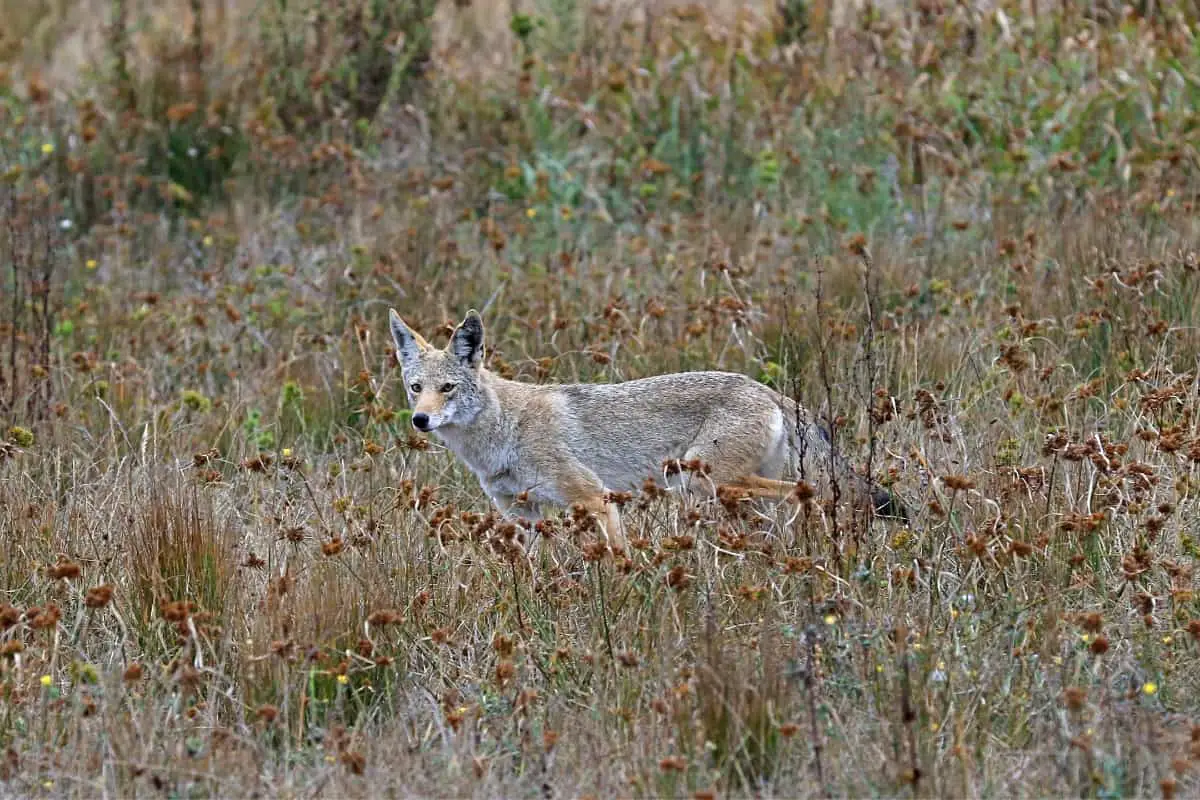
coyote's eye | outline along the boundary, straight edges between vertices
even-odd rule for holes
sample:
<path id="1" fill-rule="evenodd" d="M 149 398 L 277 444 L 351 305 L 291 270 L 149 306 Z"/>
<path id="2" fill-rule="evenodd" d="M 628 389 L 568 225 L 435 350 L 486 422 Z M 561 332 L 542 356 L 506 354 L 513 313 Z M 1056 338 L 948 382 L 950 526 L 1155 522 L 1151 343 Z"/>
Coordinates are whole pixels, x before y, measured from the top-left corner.
<path id="1" fill-rule="evenodd" d="M 422 390 L 422 385 L 419 383 L 412 383 L 409 388 L 413 394 L 420 394 Z"/>
<path id="2" fill-rule="evenodd" d="M 440 390 L 442 394 L 447 394 L 451 392 L 456 388 L 456 384 L 452 383 L 446 383 L 441 386 Z"/>

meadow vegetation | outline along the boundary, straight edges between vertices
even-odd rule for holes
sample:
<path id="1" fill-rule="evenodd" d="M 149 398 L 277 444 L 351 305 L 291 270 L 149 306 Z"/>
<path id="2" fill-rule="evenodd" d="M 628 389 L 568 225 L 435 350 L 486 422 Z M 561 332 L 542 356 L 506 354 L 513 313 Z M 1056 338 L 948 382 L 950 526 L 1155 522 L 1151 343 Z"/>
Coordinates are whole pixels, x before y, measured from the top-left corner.
<path id="1" fill-rule="evenodd" d="M 1200 472 L 1200 8 L 1185 0 L 1139 3 L 693 3 L 563 0 L 266 0 L 0 0 L 0 573 L 0 793 L 23 796 L 790 796 L 1196 796 L 1200 791 Z M 409 424 L 387 328 L 388 305 L 439 343 L 470 306 L 484 311 L 492 370 L 531 381 L 609 381 L 683 369 L 720 368 L 753 374 L 820 412 L 851 462 L 893 488 L 914 511 L 911 526 L 884 523 L 807 493 L 767 513 L 732 498 L 693 506 L 650 490 L 623 500 L 632 547 L 623 559 L 582 546 L 588 522 L 569 512 L 540 527 L 548 545 L 528 564 L 466 470 Z"/>

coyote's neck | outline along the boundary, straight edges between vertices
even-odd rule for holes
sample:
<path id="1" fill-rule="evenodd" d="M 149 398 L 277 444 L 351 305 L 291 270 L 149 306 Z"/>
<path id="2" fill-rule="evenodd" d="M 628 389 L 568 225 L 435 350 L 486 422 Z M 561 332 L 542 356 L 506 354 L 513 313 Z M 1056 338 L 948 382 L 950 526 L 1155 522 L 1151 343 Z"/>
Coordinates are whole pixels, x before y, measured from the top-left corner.
<path id="1" fill-rule="evenodd" d="M 480 370 L 479 390 L 482 400 L 482 407 L 471 423 L 442 426 L 435 433 L 452 452 L 472 469 L 477 476 L 484 479 L 508 469 L 513 449 L 513 423 L 504 413 L 496 392 L 496 383 L 504 380 L 484 370 Z"/>

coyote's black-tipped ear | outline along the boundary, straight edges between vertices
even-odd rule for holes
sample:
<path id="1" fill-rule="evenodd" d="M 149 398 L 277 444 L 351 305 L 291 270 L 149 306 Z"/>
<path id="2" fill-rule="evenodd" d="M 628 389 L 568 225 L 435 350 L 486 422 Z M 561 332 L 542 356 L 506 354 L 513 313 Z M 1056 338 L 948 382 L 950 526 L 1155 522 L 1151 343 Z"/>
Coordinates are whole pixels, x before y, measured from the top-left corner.
<path id="1" fill-rule="evenodd" d="M 397 350 L 397 358 L 405 369 L 411 364 L 419 360 L 420 354 L 429 347 L 426 340 L 414 331 L 410 329 L 394 309 L 389 309 L 389 320 L 391 333 Z"/>
<path id="2" fill-rule="evenodd" d="M 450 342 L 451 352 L 465 364 L 476 369 L 482 361 L 484 332 L 483 323 L 478 313 L 472 308 L 467 314 L 462 323 L 455 329 Z"/>

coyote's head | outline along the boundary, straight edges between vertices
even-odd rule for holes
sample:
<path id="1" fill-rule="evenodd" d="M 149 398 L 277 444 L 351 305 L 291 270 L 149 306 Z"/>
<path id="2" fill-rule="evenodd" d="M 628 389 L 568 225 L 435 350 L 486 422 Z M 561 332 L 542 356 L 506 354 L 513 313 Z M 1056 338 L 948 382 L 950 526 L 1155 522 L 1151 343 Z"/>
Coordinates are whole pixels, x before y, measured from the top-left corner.
<path id="1" fill-rule="evenodd" d="M 408 327 L 394 309 L 389 309 L 390 328 L 396 347 L 415 428 L 426 432 L 435 430 L 443 426 L 467 424 L 474 420 L 483 405 L 479 387 L 479 372 L 482 360 L 484 326 L 476 310 L 470 310 L 463 321 L 454 331 L 445 349 L 435 348 L 417 333 Z"/>

